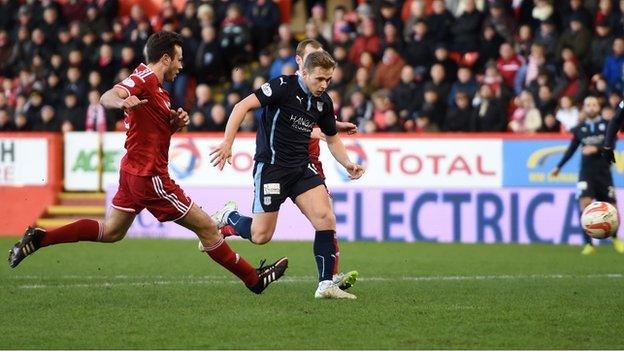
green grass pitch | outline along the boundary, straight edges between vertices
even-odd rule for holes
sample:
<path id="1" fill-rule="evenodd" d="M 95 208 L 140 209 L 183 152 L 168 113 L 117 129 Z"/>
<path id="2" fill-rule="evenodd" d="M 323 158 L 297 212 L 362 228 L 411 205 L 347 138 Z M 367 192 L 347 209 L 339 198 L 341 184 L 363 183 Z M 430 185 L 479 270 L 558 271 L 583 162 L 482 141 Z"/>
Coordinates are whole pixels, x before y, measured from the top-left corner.
<path id="1" fill-rule="evenodd" d="M 0 349 L 171 349 L 362 349 L 516 348 L 533 349 L 624 348 L 624 255 L 619 255 L 609 246 L 600 246 L 595 256 L 581 257 L 579 247 L 530 245 L 476 245 L 373 243 L 341 243 L 341 266 L 343 270 L 358 269 L 361 279 L 351 291 L 359 297 L 356 301 L 315 300 L 316 271 L 310 242 L 274 242 L 264 246 L 254 246 L 246 242 L 234 241 L 230 244 L 255 266 L 263 256 L 272 261 L 285 254 L 290 257 L 290 266 L 283 280 L 271 286 L 260 296 L 254 295 L 228 273 L 197 250 L 195 241 L 135 239 L 111 245 L 91 243 L 63 245 L 43 249 L 12 270 L 5 262 L 0 269 Z M 6 253 L 16 239 L 2 238 L 0 247 Z"/>

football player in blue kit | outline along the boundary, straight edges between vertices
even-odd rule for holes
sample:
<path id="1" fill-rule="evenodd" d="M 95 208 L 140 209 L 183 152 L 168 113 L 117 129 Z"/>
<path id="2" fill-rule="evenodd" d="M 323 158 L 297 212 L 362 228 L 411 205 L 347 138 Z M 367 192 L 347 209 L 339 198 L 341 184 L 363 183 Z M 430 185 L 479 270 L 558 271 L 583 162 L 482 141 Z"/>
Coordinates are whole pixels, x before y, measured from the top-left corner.
<path id="1" fill-rule="evenodd" d="M 310 160 L 308 147 L 313 126 L 318 125 L 325 135 L 328 147 L 333 156 L 346 170 L 352 179 L 359 179 L 364 171 L 362 167 L 349 159 L 345 146 L 337 135 L 336 123 L 333 111 L 333 102 L 326 92 L 336 64 L 331 55 L 324 51 L 310 53 L 306 58 L 300 75 L 278 76 L 235 105 L 227 124 L 224 141 L 212 152 L 212 163 L 221 170 L 231 158 L 233 142 L 241 122 L 248 111 L 262 107 L 263 111 L 256 138 L 256 149 L 254 171 L 254 185 L 253 218 L 240 214 L 233 203 L 228 203 L 225 208 L 213 216 L 219 228 L 229 225 L 235 229 L 236 234 L 257 244 L 263 244 L 270 241 L 274 233 L 281 204 L 288 198 L 294 202 L 315 228 L 314 253 L 319 273 L 319 284 L 315 294 L 315 298 L 338 298 L 355 299 L 354 295 L 340 289 L 332 279 L 336 253 L 335 239 L 336 221 L 324 183 Z"/>
<path id="2" fill-rule="evenodd" d="M 589 96 L 584 99 L 583 109 L 586 119 L 571 130 L 573 137 L 564 155 L 551 174 L 556 177 L 564 165 L 573 155 L 577 148 L 581 145 L 582 151 L 581 165 L 577 187 L 577 197 L 581 213 L 593 200 L 607 202 L 616 206 L 616 200 L 610 164 L 601 154 L 608 123 L 600 114 L 601 109 L 598 97 Z M 582 251 L 583 256 L 593 254 L 596 250 L 589 236 L 585 233 L 584 238 L 586 243 Z M 612 238 L 615 250 L 624 254 L 624 243 L 617 238 L 617 232 Z"/>

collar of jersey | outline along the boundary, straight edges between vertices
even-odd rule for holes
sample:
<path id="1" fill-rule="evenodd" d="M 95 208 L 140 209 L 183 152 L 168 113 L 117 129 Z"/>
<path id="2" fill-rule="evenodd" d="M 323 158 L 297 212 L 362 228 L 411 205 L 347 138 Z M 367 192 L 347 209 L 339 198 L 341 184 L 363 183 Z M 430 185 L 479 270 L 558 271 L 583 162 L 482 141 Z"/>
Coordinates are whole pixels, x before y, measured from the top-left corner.
<path id="1" fill-rule="evenodd" d="M 299 85 L 306 95 L 307 94 L 309 97 L 311 94 L 309 90 L 306 86 L 301 75 L 297 74 L 297 80 L 299 84 Z"/>

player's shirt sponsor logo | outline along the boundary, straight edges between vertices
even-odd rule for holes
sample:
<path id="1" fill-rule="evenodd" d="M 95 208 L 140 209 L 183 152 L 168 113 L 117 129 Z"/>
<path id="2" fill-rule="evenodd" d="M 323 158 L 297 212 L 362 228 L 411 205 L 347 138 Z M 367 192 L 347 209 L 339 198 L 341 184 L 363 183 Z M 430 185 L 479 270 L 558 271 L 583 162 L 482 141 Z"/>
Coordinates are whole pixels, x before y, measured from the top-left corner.
<path id="1" fill-rule="evenodd" d="M 291 127 L 296 130 L 308 133 L 312 131 L 312 128 L 315 123 L 312 121 L 304 117 L 300 117 L 292 115 L 291 115 L 289 120 L 291 123 Z"/>

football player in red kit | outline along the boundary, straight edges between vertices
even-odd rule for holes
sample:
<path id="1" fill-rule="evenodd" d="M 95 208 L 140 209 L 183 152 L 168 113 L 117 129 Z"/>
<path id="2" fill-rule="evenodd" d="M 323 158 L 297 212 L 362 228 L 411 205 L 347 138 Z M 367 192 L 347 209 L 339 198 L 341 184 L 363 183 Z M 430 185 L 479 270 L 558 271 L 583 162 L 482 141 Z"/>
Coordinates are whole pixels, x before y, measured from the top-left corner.
<path id="1" fill-rule="evenodd" d="M 138 213 L 145 208 L 161 222 L 174 221 L 194 232 L 203 244 L 203 249 L 212 259 L 237 276 L 253 292 L 259 294 L 271 283 L 282 276 L 289 262 L 285 257 L 270 265 L 255 269 L 229 247 L 218 230 L 214 221 L 195 204 L 168 175 L 168 152 L 172 134 L 189 124 L 189 116 L 183 109 L 171 110 L 169 95 L 162 85 L 166 81 L 171 82 L 182 68 L 182 37 L 177 33 L 162 31 L 149 36 L 145 49 L 147 64 L 140 64 L 131 75 L 102 95 L 101 102 L 108 109 L 123 109 L 127 129 L 125 147 L 127 151 L 121 162 L 118 190 L 112 201 L 112 207 L 105 222 L 83 219 L 59 228 L 47 231 L 37 228 L 28 228 L 23 237 L 9 252 L 9 265 L 14 268 L 26 257 L 42 247 L 58 244 L 81 241 L 94 241 L 110 243 L 122 240 Z"/>

